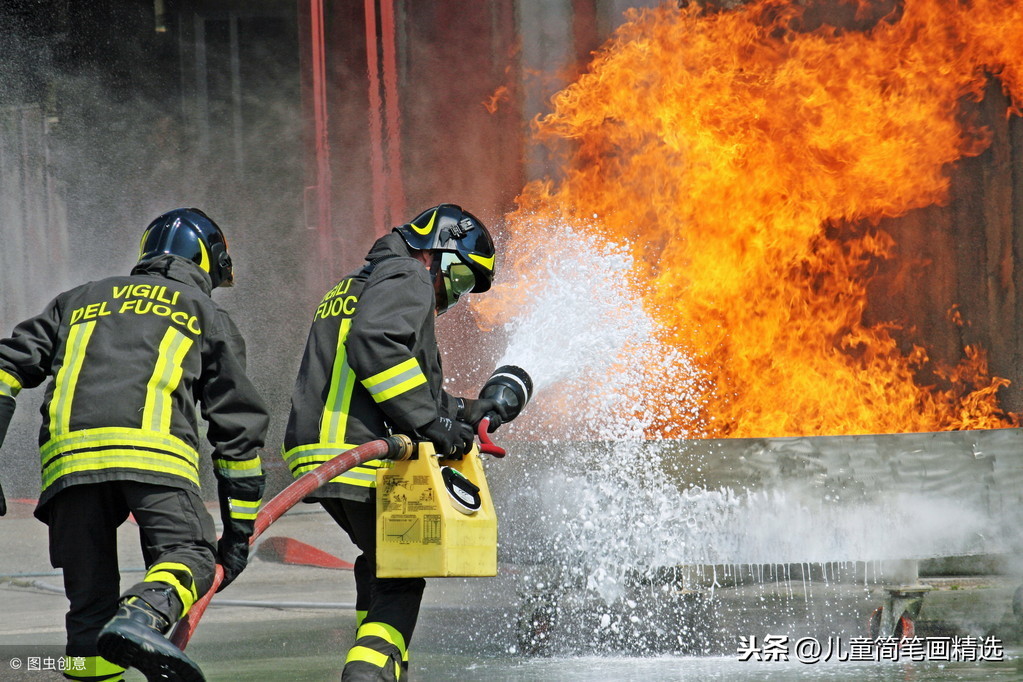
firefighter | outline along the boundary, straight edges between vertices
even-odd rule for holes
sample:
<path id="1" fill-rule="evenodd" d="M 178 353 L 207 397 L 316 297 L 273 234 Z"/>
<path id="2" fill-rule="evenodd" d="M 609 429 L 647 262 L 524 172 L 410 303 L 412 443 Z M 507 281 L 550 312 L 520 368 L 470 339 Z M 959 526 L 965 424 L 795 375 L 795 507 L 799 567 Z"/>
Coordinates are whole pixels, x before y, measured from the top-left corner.
<path id="1" fill-rule="evenodd" d="M 106 278 L 60 293 L 41 314 L 18 324 L 10 338 L 0 340 L 0 443 L 10 420 L 18 391 L 47 382 L 41 432 L 42 488 L 35 516 L 48 525 L 51 564 L 63 571 L 68 610 L 65 676 L 76 680 L 121 680 L 126 667 L 136 667 L 149 679 L 204 680 L 201 670 L 164 635 L 212 585 L 217 561 L 224 567 L 224 587 L 243 570 L 265 482 L 258 451 L 263 444 L 268 421 L 266 408 L 246 373 L 244 342 L 231 318 L 210 298 L 213 288 L 233 285 L 233 269 L 223 232 L 204 212 L 191 208 L 171 211 L 155 219 L 142 235 L 139 260 L 129 275 Z M 131 513 L 137 523 L 147 572 L 141 581 L 120 594 L 115 531 Z M 196 402 L 207 424 L 224 530 L 218 543 L 213 521 L 199 493 L 200 448 Z"/>
<path id="2" fill-rule="evenodd" d="M 293 394 L 284 445 L 284 458 L 296 478 L 348 449 L 396 433 L 433 442 L 439 454 L 464 454 L 472 447 L 473 429 L 486 413 L 504 410 L 495 401 L 455 398 L 444 391 L 440 354 L 435 335 L 435 315 L 445 312 L 468 292 L 486 292 L 492 285 L 496 249 L 487 230 L 476 217 L 451 203 L 431 208 L 377 240 L 366 257 L 367 264 L 328 290 L 315 312 Z M 375 492 L 376 470 L 387 463 L 376 459 L 340 475 L 318 490 L 315 497 L 362 552 L 355 562 L 357 639 L 348 653 L 342 676 L 344 682 L 404 679 L 408 666 L 408 646 L 414 630 L 425 585 L 424 578 L 375 578 L 376 522 Z"/>

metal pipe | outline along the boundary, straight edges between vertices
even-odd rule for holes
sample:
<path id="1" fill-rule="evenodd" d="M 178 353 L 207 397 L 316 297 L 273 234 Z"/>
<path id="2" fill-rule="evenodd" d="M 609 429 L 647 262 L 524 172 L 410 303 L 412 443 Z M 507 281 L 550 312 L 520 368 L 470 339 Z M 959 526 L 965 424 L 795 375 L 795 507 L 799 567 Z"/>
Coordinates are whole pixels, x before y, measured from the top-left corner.
<path id="1" fill-rule="evenodd" d="M 389 216 L 389 223 L 399 223 L 405 212 L 401 157 L 401 134 L 396 49 L 395 39 L 396 29 L 394 14 L 394 0 L 379 0 L 380 6 L 382 55 L 385 116 L 387 139 L 387 171 L 386 175 Z"/>
<path id="2" fill-rule="evenodd" d="M 386 211 L 385 194 L 387 185 L 385 163 L 383 152 L 382 107 L 379 72 L 376 7 L 376 0 L 364 0 L 369 107 L 368 113 L 371 175 L 372 185 L 371 189 L 373 212 L 373 225 L 377 234 L 386 234 Z"/>
<path id="3" fill-rule="evenodd" d="M 332 185 L 328 123 L 324 15 L 323 0 L 310 0 L 311 47 L 313 112 L 315 136 L 316 180 L 316 224 L 319 238 L 320 254 L 325 272 L 332 273 L 333 251 L 330 247 L 331 219 L 331 197 Z"/>

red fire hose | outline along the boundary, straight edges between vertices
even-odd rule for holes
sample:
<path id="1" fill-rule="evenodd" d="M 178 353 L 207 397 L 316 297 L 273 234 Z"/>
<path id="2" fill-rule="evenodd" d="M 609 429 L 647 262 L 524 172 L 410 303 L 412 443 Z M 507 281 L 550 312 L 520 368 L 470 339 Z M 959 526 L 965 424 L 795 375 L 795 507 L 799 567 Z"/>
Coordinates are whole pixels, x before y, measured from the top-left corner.
<path id="1" fill-rule="evenodd" d="M 258 538 L 267 528 L 301 500 L 337 476 L 354 467 L 373 459 L 405 460 L 413 453 L 413 442 L 405 436 L 398 435 L 373 441 L 344 452 L 300 477 L 275 496 L 258 512 L 250 544 Z M 198 623 L 221 583 L 224 575 L 222 566 L 217 563 L 213 585 L 209 591 L 193 604 L 187 615 L 178 623 L 170 639 L 179 649 L 184 650 Z"/>

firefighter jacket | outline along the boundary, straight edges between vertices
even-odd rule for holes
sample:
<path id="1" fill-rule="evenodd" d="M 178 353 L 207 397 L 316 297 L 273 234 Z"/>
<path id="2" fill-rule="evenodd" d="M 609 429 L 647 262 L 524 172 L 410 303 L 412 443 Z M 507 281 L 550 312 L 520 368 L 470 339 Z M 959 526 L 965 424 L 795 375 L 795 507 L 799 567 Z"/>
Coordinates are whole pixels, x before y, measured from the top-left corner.
<path id="1" fill-rule="evenodd" d="M 233 321 L 211 298 L 210 277 L 188 260 L 172 255 L 162 255 L 135 266 L 130 276 L 117 276 L 85 284 L 58 295 L 41 314 L 18 324 L 10 338 L 0 340 L 0 391 L 13 397 L 23 388 L 37 387 L 49 378 L 44 397 L 40 435 L 42 489 L 36 515 L 45 522 L 47 504 L 60 490 L 73 485 L 116 480 L 129 480 L 199 490 L 199 431 L 196 402 L 208 424 L 208 435 L 222 504 L 231 508 L 224 522 L 250 532 L 261 497 L 264 477 L 257 449 L 263 445 L 268 421 L 266 407 L 245 372 L 245 344 Z"/>
<path id="2" fill-rule="evenodd" d="M 348 449 L 398 432 L 410 435 L 439 416 L 455 417 L 458 402 L 442 389 L 443 375 L 435 334 L 435 297 L 429 271 L 413 257 L 399 234 L 393 232 L 377 240 L 365 259 L 370 263 L 344 279 L 327 292 L 316 309 L 294 389 L 284 443 L 284 458 L 296 478 Z M 359 501 L 369 501 L 377 469 L 390 464 L 374 459 L 335 478 L 317 491 L 313 498 L 338 497 Z"/>

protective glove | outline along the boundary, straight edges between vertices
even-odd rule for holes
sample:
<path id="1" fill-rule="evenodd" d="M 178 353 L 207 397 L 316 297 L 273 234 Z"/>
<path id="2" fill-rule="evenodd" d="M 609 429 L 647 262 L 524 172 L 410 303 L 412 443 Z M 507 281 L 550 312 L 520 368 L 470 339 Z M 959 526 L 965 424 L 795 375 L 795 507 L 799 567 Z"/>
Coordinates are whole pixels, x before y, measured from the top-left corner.
<path id="1" fill-rule="evenodd" d="M 3 444 L 8 428 L 13 416 L 16 405 L 15 398 L 5 394 L 0 394 L 0 447 Z"/>
<path id="2" fill-rule="evenodd" d="M 218 588 L 218 592 L 225 588 L 244 570 L 247 565 L 249 554 L 249 536 L 227 529 L 218 542 L 218 562 L 222 565 L 224 572 L 224 577 Z"/>
<path id="3" fill-rule="evenodd" d="M 249 541 L 254 531 L 256 514 L 260 505 L 265 486 L 265 476 L 262 472 L 254 476 L 230 477 L 226 472 L 232 468 L 219 463 L 215 469 L 218 485 L 222 521 L 224 530 L 218 544 L 218 559 L 224 570 L 224 579 L 219 587 L 218 592 L 231 583 L 246 567 L 249 555 Z"/>
<path id="4" fill-rule="evenodd" d="M 17 401 L 12 397 L 5 394 L 0 396 L 0 446 L 2 446 L 6 433 L 14 412 Z M 0 488 L 0 516 L 6 515 L 7 509 L 6 500 L 1 486 Z"/>
<path id="5" fill-rule="evenodd" d="M 473 443 L 474 433 L 471 425 L 463 421 L 446 417 L 439 417 L 417 430 L 422 436 L 433 443 L 438 454 L 449 457 L 456 456 L 463 456 L 471 450 Z"/>
<path id="6" fill-rule="evenodd" d="M 506 404 L 490 399 L 476 399 L 458 398 L 459 407 L 457 416 L 459 420 L 466 422 L 472 426 L 474 430 L 478 428 L 480 421 L 485 417 L 489 417 L 488 433 L 492 433 L 506 421 L 509 421 Z"/>

